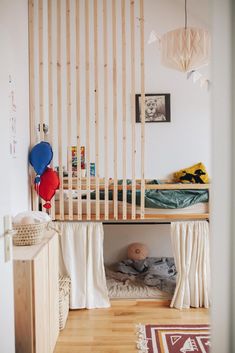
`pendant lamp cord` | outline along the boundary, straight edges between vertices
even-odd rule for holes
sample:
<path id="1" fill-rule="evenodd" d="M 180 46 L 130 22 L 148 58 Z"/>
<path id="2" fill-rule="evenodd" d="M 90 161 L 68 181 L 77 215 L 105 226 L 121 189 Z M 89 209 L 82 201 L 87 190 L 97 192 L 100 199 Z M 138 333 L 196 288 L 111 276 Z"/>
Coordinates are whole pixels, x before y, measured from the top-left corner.
<path id="1" fill-rule="evenodd" d="M 185 29 L 187 29 L 187 0 L 185 0 Z"/>

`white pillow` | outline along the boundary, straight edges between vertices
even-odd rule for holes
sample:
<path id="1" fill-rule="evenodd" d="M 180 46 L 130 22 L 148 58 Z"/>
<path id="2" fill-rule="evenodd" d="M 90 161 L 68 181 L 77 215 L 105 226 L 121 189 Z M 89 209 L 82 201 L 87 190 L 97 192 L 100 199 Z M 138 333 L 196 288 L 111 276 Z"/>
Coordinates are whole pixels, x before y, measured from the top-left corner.
<path id="1" fill-rule="evenodd" d="M 22 223 L 22 219 L 25 219 L 26 217 L 30 218 L 34 220 L 34 223 L 40 223 L 47 222 L 51 221 L 51 219 L 49 215 L 45 212 L 37 211 L 27 211 L 19 213 L 13 218 L 13 223 L 16 224 L 20 224 Z"/>

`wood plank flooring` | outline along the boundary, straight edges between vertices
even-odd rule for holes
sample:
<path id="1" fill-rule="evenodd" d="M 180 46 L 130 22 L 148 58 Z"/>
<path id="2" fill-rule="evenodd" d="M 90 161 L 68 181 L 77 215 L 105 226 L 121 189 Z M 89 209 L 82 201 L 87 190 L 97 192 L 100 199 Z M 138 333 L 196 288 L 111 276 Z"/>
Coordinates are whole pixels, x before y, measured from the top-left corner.
<path id="1" fill-rule="evenodd" d="M 76 310 L 70 311 L 68 320 L 65 328 L 60 334 L 54 353 L 84 353 L 88 352 L 99 353 L 137 353 L 136 344 L 136 329 L 135 325 L 139 323 L 160 324 L 205 324 L 209 323 L 209 311 L 206 309 L 186 309 L 184 310 L 170 309 L 168 301 L 119 300 L 113 300 L 111 303 L 111 308 L 105 309 L 81 310 Z"/>

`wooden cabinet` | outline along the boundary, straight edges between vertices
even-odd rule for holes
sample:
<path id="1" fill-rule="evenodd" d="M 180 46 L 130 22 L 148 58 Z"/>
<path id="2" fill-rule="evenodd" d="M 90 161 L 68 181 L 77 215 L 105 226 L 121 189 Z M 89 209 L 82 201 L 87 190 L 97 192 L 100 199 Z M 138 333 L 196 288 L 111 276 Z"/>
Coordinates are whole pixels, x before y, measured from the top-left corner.
<path id="1" fill-rule="evenodd" d="M 27 247 L 14 247 L 14 288 L 15 310 L 16 353 L 52 353 L 54 349 L 58 336 L 59 330 L 59 301 L 58 297 L 59 293 L 58 284 L 58 239 L 57 234 L 48 234 L 41 244 Z"/>

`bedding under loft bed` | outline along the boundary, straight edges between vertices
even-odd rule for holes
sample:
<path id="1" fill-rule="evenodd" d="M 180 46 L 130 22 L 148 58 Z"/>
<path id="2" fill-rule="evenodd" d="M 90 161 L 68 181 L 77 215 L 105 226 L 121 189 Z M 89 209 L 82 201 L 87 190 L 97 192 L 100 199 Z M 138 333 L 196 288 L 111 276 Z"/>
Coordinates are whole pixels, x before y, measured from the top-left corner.
<path id="1" fill-rule="evenodd" d="M 141 197 L 141 184 L 139 179 L 136 180 L 135 195 L 136 204 L 134 208 L 135 212 L 133 215 L 132 194 L 133 188 L 132 183 L 128 181 L 124 189 L 122 181 L 118 181 L 117 190 L 118 195 L 117 202 L 118 213 L 116 218 L 114 215 L 114 186 L 113 179 L 109 179 L 108 185 L 106 185 L 109 194 L 105 196 L 105 179 L 99 179 L 99 196 L 97 201 L 96 196 L 96 178 L 91 176 L 90 181 L 89 201 L 87 198 L 87 178 L 81 178 L 81 188 L 78 192 L 77 183 L 77 178 L 72 178 L 72 182 L 69 186 L 69 178 L 63 177 L 63 189 L 59 191 L 63 193 L 63 213 L 59 212 L 62 203 L 58 192 L 56 196 L 55 205 L 55 220 L 75 220 L 90 221 L 99 220 L 107 222 L 145 222 L 152 221 L 161 223 L 182 220 L 209 220 L 209 184 L 198 184 L 190 183 L 184 184 L 168 181 L 145 180 L 145 201 L 144 216 L 141 215 L 140 199 Z M 87 202 L 90 202 L 90 218 L 87 213 Z M 126 214 L 123 213 L 123 202 L 126 202 Z M 166 200 L 174 200 L 173 205 L 167 204 Z M 123 188 L 126 192 L 126 201 L 123 197 Z M 100 213 L 96 214 L 97 206 L 98 202 Z M 161 199 L 159 206 L 159 196 L 163 198 L 163 203 Z M 108 214 L 104 212 L 106 207 L 108 207 Z M 78 200 L 78 193 L 81 194 Z M 77 210 L 80 209 L 80 214 Z"/>

